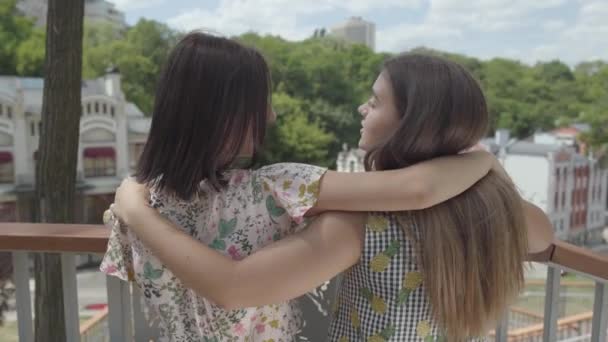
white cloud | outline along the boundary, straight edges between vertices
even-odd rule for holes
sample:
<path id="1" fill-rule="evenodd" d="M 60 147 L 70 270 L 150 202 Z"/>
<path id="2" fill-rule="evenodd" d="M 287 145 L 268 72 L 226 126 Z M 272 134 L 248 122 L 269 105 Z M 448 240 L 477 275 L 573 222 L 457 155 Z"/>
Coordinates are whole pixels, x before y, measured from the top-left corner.
<path id="1" fill-rule="evenodd" d="M 518 0 L 470 0 L 465 2 L 458 0 L 432 0 L 430 4 L 430 11 L 427 18 L 428 22 L 477 30 L 482 31 L 504 31 L 516 28 L 530 25 L 533 21 L 530 15 L 537 11 L 556 7 L 563 5 L 568 0 L 548 0 L 540 1 Z"/>
<path id="2" fill-rule="evenodd" d="M 314 23 L 314 15 L 343 13 L 342 20 L 352 15 L 360 15 L 369 20 L 377 21 L 377 47 L 379 51 L 401 51 L 421 45 L 449 51 L 459 51 L 482 58 L 490 58 L 498 55 L 531 63 L 541 60 L 561 59 L 571 64 L 597 57 L 608 59 L 608 43 L 608 0 L 545 0 L 541 1 L 519 0 L 406 0 L 354 0 L 350 1 L 338 0 L 311 1 L 306 0 L 220 0 L 217 8 L 194 8 L 186 10 L 167 20 L 169 25 L 186 31 L 194 29 L 209 29 L 225 35 L 234 35 L 249 31 L 279 35 L 290 40 L 298 40 L 308 37 L 319 24 Z M 393 11 L 415 10 L 423 16 L 414 22 L 404 22 L 388 27 L 378 18 L 370 17 L 370 10 L 389 9 Z M 508 43 L 500 49 L 484 47 L 474 40 L 484 33 Z M 165 0 L 115 0 L 123 6 L 139 6 Z M 578 11 L 575 21 L 559 14 L 567 8 L 557 9 L 564 4 Z M 529 47 L 530 38 L 540 42 L 537 46 Z M 513 35 L 529 32 L 518 38 Z M 546 13 L 553 13 L 548 18 Z M 301 22 L 306 17 L 306 23 Z"/>
<path id="3" fill-rule="evenodd" d="M 572 25 L 563 27 L 555 36 L 555 38 L 550 42 L 534 49 L 530 56 L 530 60 L 545 60 L 559 58 L 571 64 L 575 64 L 581 61 L 599 59 L 608 59 L 608 50 L 604 47 L 608 46 L 608 23 L 606 19 L 608 16 L 608 3 L 602 0 L 589 0 L 582 3 L 577 16 L 576 20 Z"/>
<path id="4" fill-rule="evenodd" d="M 425 23 L 420 25 L 410 24 L 403 24 L 380 30 L 377 33 L 377 47 L 379 51 L 392 51 L 399 52 L 411 49 L 416 47 L 423 46 L 447 50 L 453 49 L 455 42 L 463 37 L 463 31 L 457 28 L 452 28 L 444 26 Z"/>
<path id="5" fill-rule="evenodd" d="M 541 25 L 544 31 L 551 32 L 553 32 L 561 30 L 566 27 L 566 23 L 562 20 L 549 20 L 547 21 L 542 23 Z"/>
<path id="6" fill-rule="evenodd" d="M 248 31 L 256 31 L 262 33 L 278 34 L 288 39 L 297 40 L 310 36 L 315 27 L 298 24 L 298 16 L 316 14 L 336 10 L 345 11 L 345 16 L 364 13 L 373 9 L 398 8 L 402 9 L 415 8 L 422 5 L 422 0 L 379 0 L 375 1 L 361 0 L 346 1 L 338 0 L 330 0 L 313 2 L 306 0 L 221 0 L 217 8 L 213 9 L 207 9 L 197 8 L 189 10 L 167 20 L 168 24 L 179 29 L 187 31 L 195 29 L 210 29 L 226 35 L 238 34 Z"/>
<path id="7" fill-rule="evenodd" d="M 165 0 L 108 0 L 113 3 L 114 3 L 119 10 L 124 11 L 135 10 L 140 9 L 147 8 L 159 5 L 167 1 Z"/>

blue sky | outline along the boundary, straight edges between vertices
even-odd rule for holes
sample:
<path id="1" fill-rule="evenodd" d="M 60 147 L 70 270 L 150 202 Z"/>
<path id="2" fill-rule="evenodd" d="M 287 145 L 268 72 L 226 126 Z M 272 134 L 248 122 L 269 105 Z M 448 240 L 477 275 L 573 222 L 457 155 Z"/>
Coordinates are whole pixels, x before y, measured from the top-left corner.
<path id="1" fill-rule="evenodd" d="M 277 35 L 293 40 L 299 40 L 310 36 L 315 28 L 324 27 L 330 28 L 351 16 L 361 16 L 376 23 L 377 50 L 395 52 L 407 50 L 419 46 L 424 46 L 486 59 L 498 56 L 518 59 L 527 63 L 558 59 L 573 65 L 581 61 L 600 59 L 608 60 L 608 0 L 331 0 L 109 0 L 126 14 L 127 21 L 132 24 L 142 17 L 162 21 L 177 29 L 188 30 L 200 28 L 209 29 L 229 35 L 252 31 Z"/>

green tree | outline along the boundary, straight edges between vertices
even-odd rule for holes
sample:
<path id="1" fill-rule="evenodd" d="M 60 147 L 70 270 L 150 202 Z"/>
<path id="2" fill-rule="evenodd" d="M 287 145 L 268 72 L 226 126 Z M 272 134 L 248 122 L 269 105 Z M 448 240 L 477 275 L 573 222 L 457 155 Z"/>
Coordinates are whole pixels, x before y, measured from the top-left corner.
<path id="1" fill-rule="evenodd" d="M 33 29 L 30 36 L 19 44 L 16 53 L 16 68 L 17 74 L 24 76 L 41 77 L 43 76 L 44 61 L 45 55 L 45 32 L 39 29 Z"/>
<path id="2" fill-rule="evenodd" d="M 5 0 L 0 3 L 0 74 L 4 74 L 13 75 L 17 73 L 17 58 L 16 53 L 20 44 L 29 37 L 33 29 L 33 22 L 29 19 L 17 14 L 16 4 L 17 0 Z"/>
<path id="3" fill-rule="evenodd" d="M 318 121 L 311 120 L 303 110 L 303 105 L 301 101 L 281 92 L 273 96 L 274 101 L 273 105 L 278 116 L 276 125 L 272 126 L 269 130 L 264 151 L 261 162 L 265 164 L 274 162 L 283 161 L 312 163 L 318 165 L 328 166 L 332 164 L 334 156 L 328 155 L 328 148 L 330 144 L 334 139 L 333 134 L 329 133 L 322 128 Z"/>

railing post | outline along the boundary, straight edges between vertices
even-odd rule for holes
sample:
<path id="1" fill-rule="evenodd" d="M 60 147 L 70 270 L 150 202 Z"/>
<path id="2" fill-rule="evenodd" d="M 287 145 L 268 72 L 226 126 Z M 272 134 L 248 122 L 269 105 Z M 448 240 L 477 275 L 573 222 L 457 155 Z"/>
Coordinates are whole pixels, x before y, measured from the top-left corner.
<path id="1" fill-rule="evenodd" d="M 13 277 L 16 290 L 17 318 L 19 337 L 19 342 L 33 342 L 34 340 L 32 318 L 31 296 L 29 283 L 30 277 L 28 252 L 12 252 L 13 271 L 14 273 Z"/>
<path id="2" fill-rule="evenodd" d="M 596 282 L 595 291 L 592 332 L 591 342 L 603 342 L 607 341 L 608 317 L 608 283 Z"/>
<path id="3" fill-rule="evenodd" d="M 80 342 L 79 313 L 77 283 L 76 266 L 76 255 L 73 253 L 62 253 L 61 256 L 62 278 L 63 286 L 64 308 L 65 318 L 66 336 L 67 342 Z"/>
<path id="4" fill-rule="evenodd" d="M 560 295 L 559 296 L 561 272 L 557 267 L 551 265 L 548 267 L 546 287 L 545 306 L 544 314 L 543 337 L 543 342 L 555 342 L 558 328 L 557 324 L 558 316 L 558 310 Z"/>
<path id="5" fill-rule="evenodd" d="M 159 332 L 157 328 L 154 324 L 149 310 L 147 316 L 145 310 L 145 304 L 141 295 L 141 291 L 137 285 L 133 284 L 132 289 L 132 301 L 133 315 L 134 329 L 135 341 L 148 341 L 159 337 Z"/>
<path id="6" fill-rule="evenodd" d="M 111 342 L 118 342 L 133 341 L 133 335 L 131 309 L 130 292 L 130 284 L 115 277 L 111 276 L 107 276 L 108 309 L 109 311 L 108 320 Z"/>
<path id="7" fill-rule="evenodd" d="M 507 342 L 508 335 L 509 319 L 510 310 L 508 308 L 501 320 L 500 320 L 495 332 L 495 341 L 498 342 Z"/>

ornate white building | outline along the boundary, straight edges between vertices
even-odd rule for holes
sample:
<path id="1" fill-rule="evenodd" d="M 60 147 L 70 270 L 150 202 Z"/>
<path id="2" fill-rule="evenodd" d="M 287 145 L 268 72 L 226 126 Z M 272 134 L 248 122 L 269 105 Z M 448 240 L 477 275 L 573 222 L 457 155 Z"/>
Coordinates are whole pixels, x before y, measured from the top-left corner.
<path id="1" fill-rule="evenodd" d="M 343 144 L 343 150 L 338 154 L 337 163 L 337 172 L 365 172 L 364 159 L 365 153 L 362 149 L 354 148 L 349 149 L 347 145 Z"/>
<path id="2" fill-rule="evenodd" d="M 80 141 L 78 150 L 77 179 L 79 188 L 83 197 L 83 204 L 81 222 L 98 222 L 102 210 L 112 201 L 114 190 L 123 178 L 129 174 L 144 146 L 151 122 L 133 103 L 127 102 L 121 88 L 120 76 L 119 72 L 111 71 L 101 78 L 83 81 L 82 86 L 82 109 L 80 125 Z M 0 221 L 17 221 L 17 217 L 28 217 L 22 213 L 18 216 L 16 203 L 21 194 L 32 193 L 35 179 L 35 166 L 41 127 L 41 119 L 43 79 L 8 76 L 0 76 Z"/>

